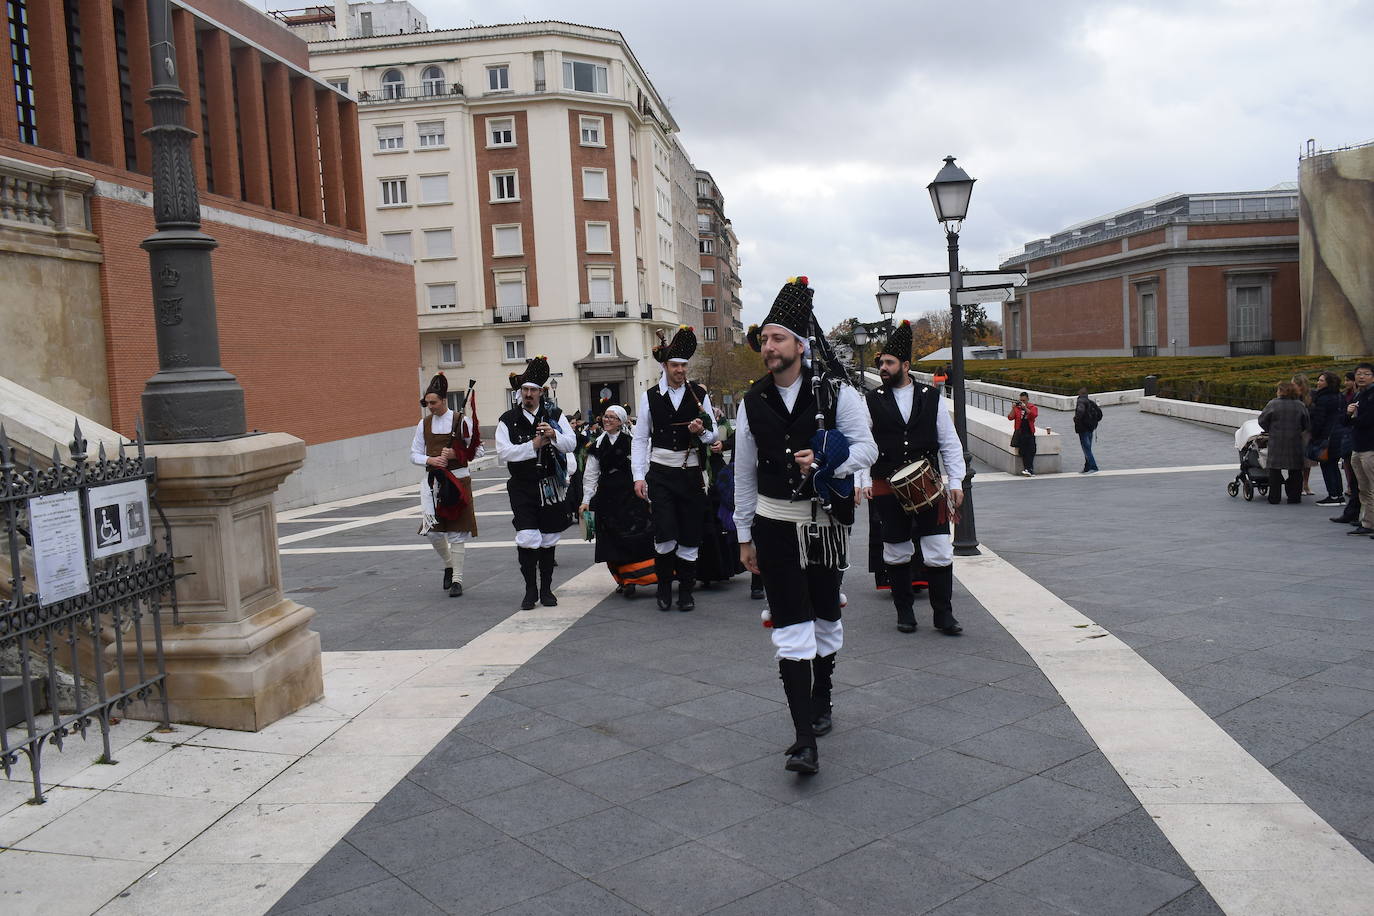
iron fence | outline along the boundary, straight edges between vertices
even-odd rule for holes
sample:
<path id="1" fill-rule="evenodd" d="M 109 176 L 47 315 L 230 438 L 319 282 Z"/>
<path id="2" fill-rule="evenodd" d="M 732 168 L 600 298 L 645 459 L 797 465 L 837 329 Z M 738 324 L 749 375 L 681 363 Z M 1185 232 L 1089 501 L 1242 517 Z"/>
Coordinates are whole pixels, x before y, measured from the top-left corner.
<path id="1" fill-rule="evenodd" d="M 971 390 L 966 387 L 965 392 L 966 405 L 975 408 L 992 412 L 1004 417 L 1010 412 L 1014 404 L 1018 403 L 1018 399 L 986 392 Z M 946 382 L 942 392 L 946 397 L 953 398 L 953 387 Z"/>
<path id="2" fill-rule="evenodd" d="M 1229 355 L 1233 357 L 1256 356 L 1270 356 L 1275 355 L 1275 345 L 1273 339 L 1257 340 L 1229 341 Z"/>
<path id="3" fill-rule="evenodd" d="M 107 457 L 103 443 L 91 462 L 78 422 L 74 428 L 70 465 L 63 462 L 55 447 L 51 459 L 38 460 L 12 446 L 0 426 L 0 568 L 9 565 L 0 581 L 0 765 L 11 779 L 22 755 L 28 759 L 35 804 L 44 802 L 42 764 L 45 748 L 63 749 L 67 739 L 99 727 L 103 748 L 99 762 L 112 764 L 110 727 L 135 702 L 159 711 L 162 727 L 170 727 L 162 637 L 162 609 L 169 604 L 176 622 L 174 556 L 167 521 L 156 501 L 156 459 L 146 455 L 141 428 L 130 455 L 122 443 L 116 457 Z M 152 523 L 155 511 L 161 524 L 160 532 Z"/>

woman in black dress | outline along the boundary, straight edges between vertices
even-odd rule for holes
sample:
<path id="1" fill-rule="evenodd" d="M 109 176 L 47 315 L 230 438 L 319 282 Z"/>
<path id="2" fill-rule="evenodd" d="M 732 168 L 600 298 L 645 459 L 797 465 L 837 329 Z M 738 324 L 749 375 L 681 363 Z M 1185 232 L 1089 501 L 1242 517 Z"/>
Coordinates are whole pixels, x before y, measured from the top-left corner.
<path id="1" fill-rule="evenodd" d="M 602 416 L 603 433 L 595 439 L 589 447 L 583 480 L 584 498 L 581 511 L 592 510 L 595 518 L 595 561 L 606 563 L 617 584 L 617 592 L 629 597 L 633 595 L 637 586 L 655 584 L 654 563 L 655 554 L 648 503 L 635 495 L 630 459 L 631 441 L 625 409 L 612 404 Z"/>

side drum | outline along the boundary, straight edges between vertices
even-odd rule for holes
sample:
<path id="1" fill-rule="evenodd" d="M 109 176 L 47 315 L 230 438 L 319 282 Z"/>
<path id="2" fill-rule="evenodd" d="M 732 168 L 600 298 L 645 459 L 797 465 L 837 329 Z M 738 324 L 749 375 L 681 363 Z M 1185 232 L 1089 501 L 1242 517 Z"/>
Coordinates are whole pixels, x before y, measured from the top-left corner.
<path id="1" fill-rule="evenodd" d="M 932 461 L 921 459 L 898 469 L 890 478 L 889 483 L 901 506 L 909 514 L 915 514 L 929 508 L 942 496 L 944 488 L 938 470 Z"/>

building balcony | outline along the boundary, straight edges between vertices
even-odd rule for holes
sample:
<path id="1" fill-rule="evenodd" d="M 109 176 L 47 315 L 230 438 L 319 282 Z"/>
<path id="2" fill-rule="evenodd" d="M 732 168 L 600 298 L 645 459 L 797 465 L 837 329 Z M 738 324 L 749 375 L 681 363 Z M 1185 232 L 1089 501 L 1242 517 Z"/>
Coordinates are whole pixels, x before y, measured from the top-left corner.
<path id="1" fill-rule="evenodd" d="M 628 314 L 628 304 L 602 301 L 596 302 L 581 303 L 578 308 L 584 319 L 601 318 L 626 318 Z"/>
<path id="2" fill-rule="evenodd" d="M 645 320 L 649 320 L 653 318 L 653 307 L 651 303 L 644 303 L 641 307 L 641 319 Z"/>
<path id="3" fill-rule="evenodd" d="M 415 86 L 405 86 L 397 84 L 387 85 L 378 90 L 363 90 L 358 92 L 357 102 L 360 106 L 375 105 L 412 101 L 438 100 L 449 98 L 464 98 L 464 89 L 460 83 L 431 82 Z"/>
<path id="4" fill-rule="evenodd" d="M 527 322 L 530 320 L 530 313 L 528 304 L 512 305 L 498 306 L 494 309 L 492 318 L 493 323 L 500 324 Z"/>
<path id="5" fill-rule="evenodd" d="M 1270 356 L 1275 355 L 1275 345 L 1272 339 L 1256 340 L 1230 341 L 1229 348 L 1229 355 L 1233 357 L 1254 356 Z"/>
<path id="6" fill-rule="evenodd" d="M 1132 353 L 1133 357 L 1154 357 L 1158 355 L 1157 346 L 1153 345 L 1136 345 L 1132 347 Z"/>

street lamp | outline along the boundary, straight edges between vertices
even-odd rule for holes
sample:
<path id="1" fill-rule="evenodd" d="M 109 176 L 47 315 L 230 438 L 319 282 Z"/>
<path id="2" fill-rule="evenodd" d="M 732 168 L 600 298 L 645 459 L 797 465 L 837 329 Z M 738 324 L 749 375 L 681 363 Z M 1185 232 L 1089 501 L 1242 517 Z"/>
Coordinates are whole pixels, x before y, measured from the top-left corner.
<path id="1" fill-rule="evenodd" d="M 899 293 L 880 292 L 875 295 L 880 313 L 890 322 L 895 314 L 899 297 Z"/>
<path id="2" fill-rule="evenodd" d="M 557 396 L 558 382 L 556 378 L 552 378 L 550 381 L 551 394 L 550 399 L 553 403 L 555 407 L 558 405 Z"/>
<path id="3" fill-rule="evenodd" d="M 853 332 L 853 341 L 859 351 L 858 368 L 858 378 L 860 391 L 866 389 L 864 373 L 867 365 L 865 357 L 866 346 L 869 341 L 869 335 L 867 327 L 863 324 L 856 322 Z"/>
<path id="4" fill-rule="evenodd" d="M 949 382 L 953 390 L 955 427 L 965 455 L 966 473 L 963 483 L 964 500 L 954 536 L 954 552 L 963 555 L 979 555 L 972 494 L 972 456 L 968 449 L 962 322 L 962 310 L 957 297 L 962 283 L 958 257 L 959 230 L 967 212 L 974 182 L 955 162 L 955 157 L 945 157 L 943 167 L 928 187 L 937 220 L 944 225 L 947 239 L 951 318 L 951 339 L 952 367 Z"/>

